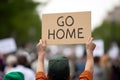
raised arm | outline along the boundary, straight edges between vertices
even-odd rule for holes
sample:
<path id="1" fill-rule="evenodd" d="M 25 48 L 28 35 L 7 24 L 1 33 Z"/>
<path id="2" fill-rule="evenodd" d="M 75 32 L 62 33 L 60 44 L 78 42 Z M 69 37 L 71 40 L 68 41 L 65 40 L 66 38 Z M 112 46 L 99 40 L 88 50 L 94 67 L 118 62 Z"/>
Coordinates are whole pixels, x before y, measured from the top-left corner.
<path id="1" fill-rule="evenodd" d="M 36 72 L 44 72 L 44 56 L 46 52 L 46 41 L 44 40 L 40 40 L 38 44 L 37 45 L 37 49 L 38 59 Z"/>
<path id="2" fill-rule="evenodd" d="M 86 48 L 87 56 L 86 55 L 87 59 L 85 67 L 85 70 L 90 72 L 93 73 L 94 66 L 93 53 L 94 50 L 96 46 L 93 42 L 93 38 L 91 37 L 86 44 Z"/>
<path id="3" fill-rule="evenodd" d="M 87 56 L 86 57 L 87 59 L 84 72 L 79 76 L 79 80 L 92 80 L 93 79 L 93 75 L 94 63 L 93 56 L 93 52 L 96 46 L 92 41 L 93 41 L 93 40 L 92 36 L 91 38 L 89 38 L 88 42 L 86 44 L 86 48 Z"/>

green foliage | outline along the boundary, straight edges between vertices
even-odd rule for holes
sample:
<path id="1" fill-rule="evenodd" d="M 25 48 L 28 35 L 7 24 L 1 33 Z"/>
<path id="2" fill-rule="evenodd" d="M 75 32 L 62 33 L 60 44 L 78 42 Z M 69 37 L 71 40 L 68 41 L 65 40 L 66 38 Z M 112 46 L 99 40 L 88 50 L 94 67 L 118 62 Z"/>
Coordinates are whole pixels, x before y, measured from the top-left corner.
<path id="1" fill-rule="evenodd" d="M 104 21 L 103 24 L 96 28 L 93 32 L 94 33 L 92 33 L 95 39 L 103 39 L 105 44 L 105 52 L 110 48 L 111 44 L 113 41 L 117 42 L 120 47 L 120 35 L 119 37 L 120 31 L 119 32 L 120 28 L 120 24 L 116 22 L 110 22 Z"/>
<path id="2" fill-rule="evenodd" d="M 18 45 L 21 45 L 26 43 L 30 41 L 34 41 L 38 40 L 41 36 L 40 37 L 41 29 L 41 20 L 40 20 L 38 15 L 36 11 L 36 6 L 37 8 L 38 3 L 35 3 L 31 0 L 0 0 L 0 39 L 10 37 L 14 37 L 16 40 Z M 30 33 L 31 29 L 33 29 L 33 31 L 31 32 Z M 33 32 L 33 34 L 31 33 Z"/>

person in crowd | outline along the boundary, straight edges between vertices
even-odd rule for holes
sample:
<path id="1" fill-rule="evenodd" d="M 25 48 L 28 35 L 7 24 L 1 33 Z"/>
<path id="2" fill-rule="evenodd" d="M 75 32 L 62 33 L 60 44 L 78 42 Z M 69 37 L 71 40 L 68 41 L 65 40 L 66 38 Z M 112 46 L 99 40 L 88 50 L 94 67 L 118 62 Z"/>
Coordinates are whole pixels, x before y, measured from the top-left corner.
<path id="1" fill-rule="evenodd" d="M 36 71 L 37 72 L 36 75 L 36 80 L 70 80 L 69 71 L 68 59 L 66 57 L 54 58 L 50 60 L 49 61 L 48 75 L 47 76 L 49 77 L 46 77 L 44 69 L 44 57 L 46 53 L 46 41 L 44 40 L 40 40 L 40 41 L 37 45 L 38 61 Z M 93 69 L 94 66 L 93 53 L 94 50 L 96 45 L 92 42 L 93 40 L 93 38 L 90 38 L 86 44 L 87 59 L 84 72 L 79 76 L 79 80 L 92 80 L 93 78 L 93 71 L 94 67 Z"/>
<path id="2" fill-rule="evenodd" d="M 107 75 L 104 67 L 100 65 L 100 57 L 99 56 L 95 56 L 94 59 L 94 70 L 93 77 L 94 75 L 93 80 L 107 80 Z"/>
<path id="3" fill-rule="evenodd" d="M 17 57 L 14 55 L 11 54 L 7 56 L 6 60 L 6 64 L 5 71 L 3 72 L 7 73 L 13 70 L 17 65 Z"/>
<path id="4" fill-rule="evenodd" d="M 24 77 L 25 80 L 35 80 L 35 74 L 33 70 L 29 68 L 27 57 L 23 54 L 22 55 L 22 50 L 20 55 L 19 53 L 17 56 L 17 59 L 18 63 L 16 67 L 13 67 L 15 68 L 10 71 L 11 72 L 17 72 L 15 71 L 23 73 Z M 8 71 L 8 73 L 9 73 L 9 72 Z"/>
<path id="5" fill-rule="evenodd" d="M 101 66 L 105 69 L 106 76 L 106 80 L 112 80 L 110 79 L 112 75 L 111 74 L 112 70 L 111 72 L 111 64 L 109 55 L 106 53 L 101 57 L 100 62 Z"/>
<path id="6" fill-rule="evenodd" d="M 0 80 L 24 80 L 24 74 L 20 72 L 11 72 L 4 75 L 6 76 L 2 77 L 4 78 Z"/>
<path id="7" fill-rule="evenodd" d="M 79 57 L 81 58 L 77 58 L 75 64 L 75 69 L 76 73 L 75 74 L 75 78 L 78 78 L 79 75 L 84 71 L 85 67 L 85 64 L 86 60 L 85 62 L 85 57 Z M 74 79 L 76 80 L 78 79 Z"/>
<path id="8" fill-rule="evenodd" d="M 111 80 L 120 80 L 120 56 L 117 57 L 117 58 L 113 60 L 111 68 L 112 69 L 112 73 Z"/>
<path id="9" fill-rule="evenodd" d="M 3 57 L 2 53 L 0 53 L 0 80 L 2 80 L 2 79 L 4 75 L 4 71 L 6 63 L 5 62 L 4 55 Z"/>

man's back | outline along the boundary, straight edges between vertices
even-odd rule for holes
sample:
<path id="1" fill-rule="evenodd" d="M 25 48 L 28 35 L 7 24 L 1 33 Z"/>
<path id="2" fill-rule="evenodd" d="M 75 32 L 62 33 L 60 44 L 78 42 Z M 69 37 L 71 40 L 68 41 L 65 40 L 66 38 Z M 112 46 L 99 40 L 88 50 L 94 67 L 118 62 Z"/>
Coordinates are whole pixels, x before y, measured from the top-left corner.
<path id="1" fill-rule="evenodd" d="M 65 67 L 66 70 L 62 70 L 59 68 L 59 70 L 53 70 L 59 67 L 56 67 L 54 69 L 48 71 L 53 71 L 51 72 L 50 72 L 52 76 L 52 77 L 48 74 L 48 79 L 45 75 L 44 66 L 44 57 L 46 53 L 46 41 L 44 40 L 40 40 L 38 44 L 37 45 L 38 60 L 36 71 L 37 71 L 36 76 L 36 80 L 52 80 L 53 78 L 56 79 L 58 78 L 55 78 L 59 76 L 63 75 L 62 78 L 63 79 L 64 78 L 64 74 L 61 74 L 59 75 L 59 73 L 65 72 L 65 74 L 68 68 Z M 92 80 L 93 78 L 93 71 L 94 63 L 93 56 L 93 52 L 96 46 L 92 41 L 93 41 L 93 40 L 92 36 L 91 39 L 90 37 L 87 43 L 86 42 L 86 46 L 87 58 L 86 56 L 87 59 L 84 72 L 80 75 L 79 80 Z M 68 79 L 66 76 L 65 78 L 66 80 L 70 80 L 70 78 L 68 75 Z M 64 65 L 64 61 L 61 65 L 58 66 L 61 67 Z M 56 75 L 57 74 L 53 74 L 57 72 L 58 74 Z M 56 66 L 56 64 L 54 64 L 53 67 L 54 67 L 54 65 Z M 64 69 L 63 67 L 62 69 Z M 61 71 L 63 72 L 60 72 Z"/>

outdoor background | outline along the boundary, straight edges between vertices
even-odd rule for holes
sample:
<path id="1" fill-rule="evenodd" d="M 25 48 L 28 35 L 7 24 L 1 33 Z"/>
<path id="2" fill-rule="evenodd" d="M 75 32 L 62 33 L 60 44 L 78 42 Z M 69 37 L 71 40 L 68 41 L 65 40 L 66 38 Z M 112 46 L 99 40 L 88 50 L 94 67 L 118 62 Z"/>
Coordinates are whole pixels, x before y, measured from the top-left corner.
<path id="1" fill-rule="evenodd" d="M 92 35 L 95 39 L 95 43 L 98 45 L 95 52 L 94 51 L 94 56 L 95 60 L 98 60 L 98 63 L 101 68 L 99 69 L 95 67 L 95 72 L 99 74 L 97 75 L 94 74 L 97 78 L 94 80 L 120 80 L 120 76 L 119 78 L 120 72 L 120 0 L 0 0 L 0 59 L 2 60 L 0 63 L 0 72 L 2 73 L 6 73 L 5 71 L 8 66 L 7 61 L 7 57 L 11 55 L 14 55 L 14 57 L 18 57 L 16 55 L 20 50 L 26 57 L 30 57 L 28 59 L 29 64 L 29 68 L 35 72 L 37 59 L 36 46 L 36 45 L 41 37 L 41 31 L 42 25 L 41 27 L 42 21 L 42 14 L 47 13 L 57 13 L 72 12 L 76 12 L 91 11 L 91 21 Z M 47 48 L 47 54 L 45 58 L 46 59 L 45 66 L 47 68 L 48 61 L 52 56 L 57 54 L 61 54 L 69 58 L 70 62 L 71 70 L 71 76 L 72 80 L 76 80 L 76 79 L 80 73 L 84 70 L 85 60 L 85 54 L 86 56 L 84 44 L 83 46 L 79 44 L 77 45 L 48 45 Z M 3 63 L 4 61 L 4 65 L 3 67 Z M 46 69 L 46 73 L 47 73 L 47 69 Z"/>

